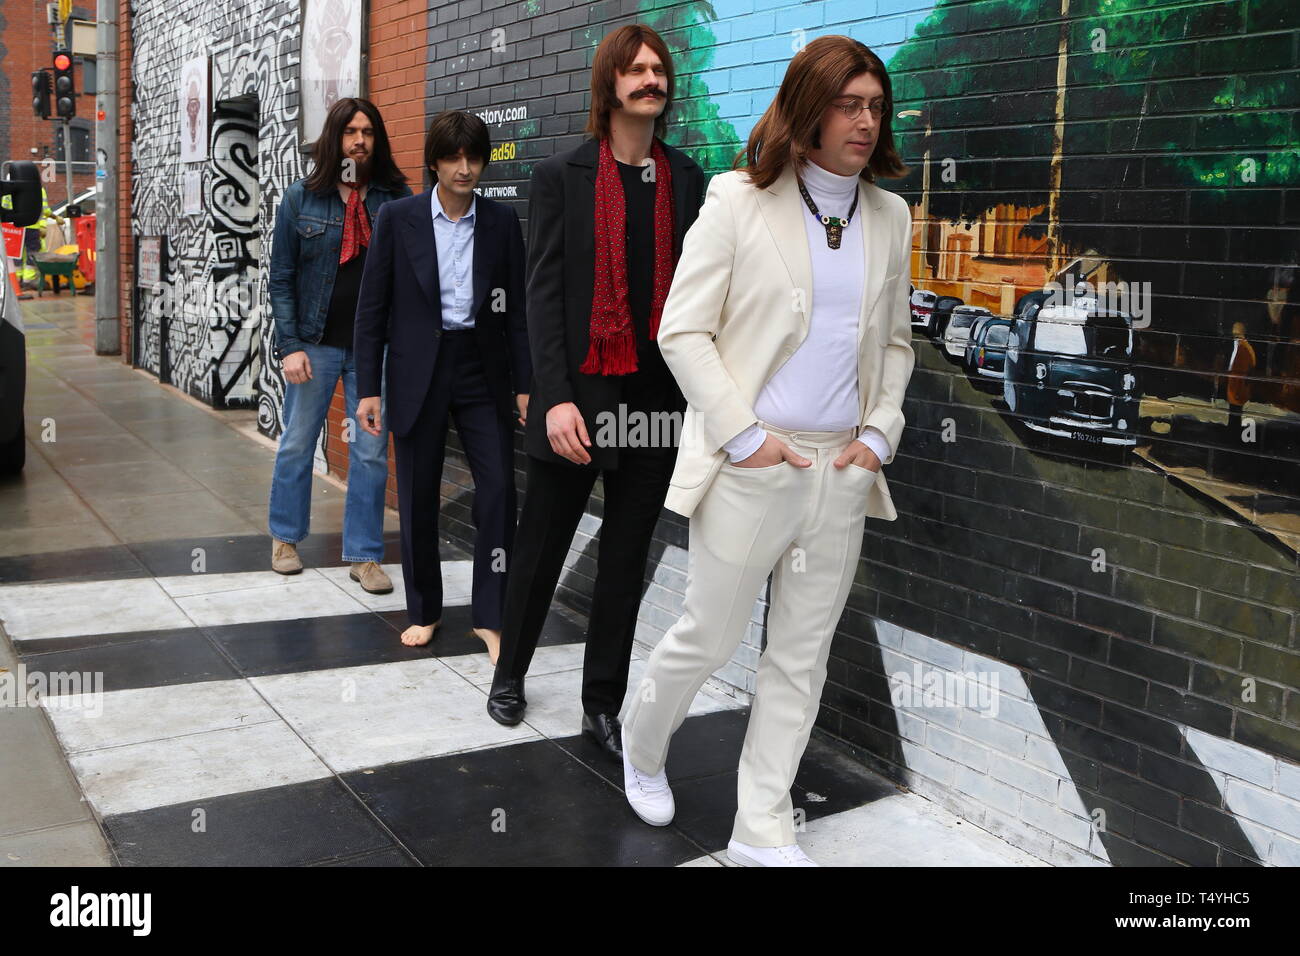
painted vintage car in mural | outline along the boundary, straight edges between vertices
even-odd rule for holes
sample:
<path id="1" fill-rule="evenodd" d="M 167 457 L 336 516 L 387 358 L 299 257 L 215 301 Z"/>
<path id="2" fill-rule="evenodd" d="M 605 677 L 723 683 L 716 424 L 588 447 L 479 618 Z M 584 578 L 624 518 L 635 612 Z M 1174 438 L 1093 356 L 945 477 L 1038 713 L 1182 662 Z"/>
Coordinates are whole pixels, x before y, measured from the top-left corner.
<path id="1" fill-rule="evenodd" d="M 933 339 L 941 339 L 947 327 L 954 309 L 965 304 L 960 297 L 949 295 L 940 295 L 936 300 L 933 311 L 933 321 L 927 334 Z"/>
<path id="2" fill-rule="evenodd" d="M 963 305 L 953 309 L 942 336 L 942 347 L 946 356 L 951 360 L 960 362 L 964 356 L 967 341 L 974 325 L 981 319 L 992 317 L 992 313 L 983 307 Z"/>
<path id="3" fill-rule="evenodd" d="M 1008 336 L 1003 377 L 1003 397 L 1010 411 L 1032 431 L 1085 443 L 1124 446 L 1134 446 L 1140 398 L 1133 362 L 1133 319 L 1123 312 L 1101 311 L 1086 303 L 1067 306 L 1048 305 L 1016 318 Z"/>
<path id="4" fill-rule="evenodd" d="M 934 322 L 933 312 L 937 297 L 935 293 L 927 290 L 914 288 L 910 297 L 911 324 L 915 328 L 919 328 L 929 334 Z"/>
<path id="5" fill-rule="evenodd" d="M 939 294 L 929 290 L 911 287 L 910 303 L 911 321 L 913 327 L 932 339 L 942 339 L 953 310 L 963 305 L 963 300 L 956 296 Z"/>
<path id="6" fill-rule="evenodd" d="M 969 337 L 963 363 L 966 373 L 978 382 L 982 379 L 994 379 L 1001 380 L 1004 376 L 1005 353 L 1013 320 L 992 316 L 988 321 L 982 321 Z"/>

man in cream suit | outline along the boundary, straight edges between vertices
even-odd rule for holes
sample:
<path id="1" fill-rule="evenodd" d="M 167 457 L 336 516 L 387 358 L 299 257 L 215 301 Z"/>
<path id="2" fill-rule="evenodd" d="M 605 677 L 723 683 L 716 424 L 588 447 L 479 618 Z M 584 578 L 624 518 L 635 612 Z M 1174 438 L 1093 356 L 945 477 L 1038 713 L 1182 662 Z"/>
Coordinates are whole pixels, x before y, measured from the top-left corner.
<path id="1" fill-rule="evenodd" d="M 747 865 L 815 865 L 797 845 L 789 791 L 816 717 L 831 641 L 857 567 L 866 517 L 897 518 L 880 465 L 892 459 L 903 429 L 902 399 L 914 365 L 908 305 L 911 217 L 905 200 L 874 185 L 876 177 L 904 174 L 890 131 L 891 86 L 884 65 L 866 46 L 845 36 L 815 39 L 792 59 L 778 95 L 749 138 L 746 167 L 716 176 L 687 238 L 658 332 L 662 353 L 689 403 L 666 507 L 690 518 L 690 568 L 683 615 L 661 640 L 622 716 L 625 790 L 635 812 L 649 824 L 667 825 L 676 809 L 664 770 L 669 742 L 705 678 L 732 658 L 767 575 L 773 573 L 767 634 L 738 775 L 738 808 L 728 852 L 732 861 Z"/>

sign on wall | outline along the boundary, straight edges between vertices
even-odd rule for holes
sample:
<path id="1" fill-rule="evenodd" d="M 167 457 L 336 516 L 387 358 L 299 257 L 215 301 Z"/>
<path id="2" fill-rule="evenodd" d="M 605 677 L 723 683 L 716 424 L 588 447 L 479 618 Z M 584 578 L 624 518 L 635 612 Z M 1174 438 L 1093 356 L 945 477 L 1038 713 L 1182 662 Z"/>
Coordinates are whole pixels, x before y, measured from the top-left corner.
<path id="1" fill-rule="evenodd" d="M 137 285 L 141 288 L 156 291 L 162 280 L 162 237 L 142 237 L 138 240 L 139 258 Z"/>
<path id="2" fill-rule="evenodd" d="M 182 182 L 182 206 L 184 215 L 193 215 L 202 212 L 202 168 L 193 168 L 184 170 Z"/>
<path id="3" fill-rule="evenodd" d="M 181 162 L 195 162 L 207 159 L 208 101 L 208 60 L 206 56 L 185 61 L 182 65 L 179 94 L 180 112 Z"/>
<path id="4" fill-rule="evenodd" d="M 340 98 L 365 96 L 365 0 L 302 0 L 301 96 L 300 133 L 302 144 L 311 144 L 318 137 L 329 109 Z"/>

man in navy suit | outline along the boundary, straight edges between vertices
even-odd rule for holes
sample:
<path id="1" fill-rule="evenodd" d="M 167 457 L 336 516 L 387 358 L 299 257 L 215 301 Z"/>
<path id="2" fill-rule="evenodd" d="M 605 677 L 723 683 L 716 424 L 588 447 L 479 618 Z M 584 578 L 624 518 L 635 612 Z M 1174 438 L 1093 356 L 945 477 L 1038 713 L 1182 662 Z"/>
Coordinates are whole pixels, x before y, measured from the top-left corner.
<path id="1" fill-rule="evenodd" d="M 426 137 L 424 159 L 437 181 L 430 191 L 385 205 L 376 219 L 357 306 L 354 343 L 359 395 L 357 422 L 372 435 L 382 429 L 380 397 L 386 345 L 387 404 L 396 455 L 402 559 L 409 623 L 401 638 L 409 647 L 428 644 L 442 619 L 442 587 L 438 535 L 441 475 L 449 420 L 454 420 L 474 481 L 472 517 L 476 530 L 472 594 L 472 623 L 495 665 L 498 655 L 508 559 L 515 530 L 516 502 L 513 463 L 513 425 L 526 421 L 531 370 L 525 312 L 523 236 L 518 216 L 508 205 L 477 196 L 474 190 L 491 154 L 488 130 L 481 118 L 449 110 L 433 118 Z"/>

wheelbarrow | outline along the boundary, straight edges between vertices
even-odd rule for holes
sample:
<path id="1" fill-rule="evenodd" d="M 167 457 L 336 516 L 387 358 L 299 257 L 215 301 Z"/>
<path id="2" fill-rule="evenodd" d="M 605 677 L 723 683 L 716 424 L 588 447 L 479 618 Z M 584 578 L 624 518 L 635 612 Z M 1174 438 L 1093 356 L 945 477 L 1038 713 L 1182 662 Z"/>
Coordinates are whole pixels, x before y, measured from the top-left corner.
<path id="1" fill-rule="evenodd" d="M 33 262 L 39 273 L 40 277 L 37 288 L 38 298 L 44 290 L 47 277 L 53 277 L 53 293 L 58 296 L 60 289 L 60 277 L 66 278 L 69 290 L 75 295 L 76 291 L 73 284 L 73 274 L 77 267 L 79 253 L 74 251 L 69 253 L 49 252 L 38 252 L 32 255 Z"/>

